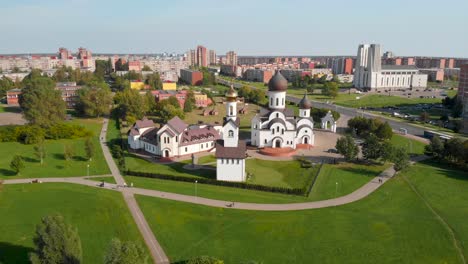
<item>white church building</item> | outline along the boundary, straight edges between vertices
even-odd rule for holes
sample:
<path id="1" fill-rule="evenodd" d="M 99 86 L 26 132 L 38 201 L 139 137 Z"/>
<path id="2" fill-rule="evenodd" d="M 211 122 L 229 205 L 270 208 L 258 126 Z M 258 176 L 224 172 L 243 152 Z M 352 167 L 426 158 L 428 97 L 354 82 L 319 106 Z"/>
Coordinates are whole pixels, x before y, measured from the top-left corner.
<path id="1" fill-rule="evenodd" d="M 314 126 L 313 120 L 310 114 L 311 103 L 305 94 L 299 105 L 299 116 L 294 116 L 294 110 L 286 107 L 286 93 L 288 85 L 287 81 L 278 70 L 268 83 L 268 109 L 263 109 L 251 120 L 251 145 L 260 148 L 270 147 L 273 148 L 290 148 L 295 149 L 300 145 L 305 145 L 307 146 L 314 145 L 315 138 L 313 130 Z"/>
<path id="2" fill-rule="evenodd" d="M 425 88 L 427 84 L 428 75 L 420 73 L 418 69 L 413 65 L 382 65 L 381 58 L 381 50 L 379 44 L 360 44 L 358 50 L 353 81 L 356 88 L 375 90 L 389 90 L 419 88 Z"/>
<path id="3" fill-rule="evenodd" d="M 206 124 L 196 125 L 189 125 L 176 116 L 158 129 L 152 121 L 145 118 L 136 122 L 129 131 L 128 140 L 129 147 L 134 150 L 143 150 L 156 156 L 165 158 L 176 157 L 207 151 L 214 151 L 215 143 L 220 137 L 220 131 L 222 127 L 219 125 L 210 125 Z"/>
<path id="4" fill-rule="evenodd" d="M 240 117 L 237 116 L 237 93 L 232 86 L 231 87 L 226 94 L 226 116 L 224 119 L 223 126 L 221 132 L 221 139 L 216 142 L 216 154 L 215 154 L 217 161 L 217 180 L 228 181 L 242 182 L 246 181 L 245 163 L 246 155 L 246 142 L 242 140 L 239 140 Z"/>

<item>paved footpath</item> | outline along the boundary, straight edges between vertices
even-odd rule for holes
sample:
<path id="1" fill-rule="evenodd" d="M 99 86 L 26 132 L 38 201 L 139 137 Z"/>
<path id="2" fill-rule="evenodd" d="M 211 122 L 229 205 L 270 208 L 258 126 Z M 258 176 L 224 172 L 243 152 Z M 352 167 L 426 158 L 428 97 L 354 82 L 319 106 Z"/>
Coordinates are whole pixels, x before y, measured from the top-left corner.
<path id="1" fill-rule="evenodd" d="M 211 199 L 206 198 L 152 190 L 140 188 L 118 188 L 116 184 L 112 184 L 106 183 L 104 188 L 123 192 L 125 198 L 129 200 L 129 203 L 134 205 L 129 207 L 134 210 L 138 210 L 133 195 L 135 194 L 160 198 L 203 205 L 216 207 L 248 210 L 267 211 L 288 211 L 313 209 L 337 206 L 354 202 L 364 198 L 376 190 L 381 186 L 396 173 L 392 166 L 384 171 L 379 175 L 363 186 L 350 194 L 332 199 L 319 201 L 299 203 L 273 204 L 246 203 L 236 202 L 231 207 L 232 201 L 227 201 Z M 41 182 L 62 182 L 80 184 L 94 187 L 98 187 L 98 182 L 85 179 L 87 177 L 75 177 L 71 178 L 41 178 Z M 7 180 L 3 183 L 5 184 L 29 183 L 32 179 L 18 179 L 16 180 Z M 138 222 L 139 215 L 136 219 Z M 151 230 L 145 229 L 149 232 Z"/>
<path id="2" fill-rule="evenodd" d="M 133 193 L 128 191 L 125 187 L 122 191 L 124 199 L 149 249 L 153 259 L 154 263 L 170 263 L 169 259 L 160 245 L 150 228 L 145 218 L 134 197 Z M 106 142 L 106 137 L 109 120 L 108 118 L 104 118 L 104 121 L 100 136 L 100 142 L 103 152 L 104 156 L 114 178 L 118 186 L 124 186 L 125 182 L 118 168 L 113 159 L 109 149 Z"/>

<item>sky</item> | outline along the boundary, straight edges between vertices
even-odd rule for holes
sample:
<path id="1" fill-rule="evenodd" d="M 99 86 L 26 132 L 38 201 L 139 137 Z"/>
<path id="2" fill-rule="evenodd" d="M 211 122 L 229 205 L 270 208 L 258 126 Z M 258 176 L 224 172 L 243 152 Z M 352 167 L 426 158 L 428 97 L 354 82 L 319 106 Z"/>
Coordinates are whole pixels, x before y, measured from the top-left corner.
<path id="1" fill-rule="evenodd" d="M 0 0 L 0 54 L 25 53 L 56 53 L 59 47 L 65 47 L 75 52 L 79 46 L 85 47 L 96 53 L 152 53 L 171 52 L 182 53 L 201 44 L 222 54 L 231 49 L 242 55 L 356 55 L 359 43 L 380 43 L 383 51 L 389 50 L 400 56 L 429 56 L 468 57 L 468 0 L 319 0 L 171 0 L 165 1 L 153 0 Z"/>

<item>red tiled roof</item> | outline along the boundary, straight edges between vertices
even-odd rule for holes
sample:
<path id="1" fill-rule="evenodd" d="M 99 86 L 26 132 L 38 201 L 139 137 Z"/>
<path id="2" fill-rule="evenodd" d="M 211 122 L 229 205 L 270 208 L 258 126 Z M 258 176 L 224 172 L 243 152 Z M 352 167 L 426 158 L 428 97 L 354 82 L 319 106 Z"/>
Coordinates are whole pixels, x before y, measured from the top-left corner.
<path id="1" fill-rule="evenodd" d="M 208 142 L 218 140 L 220 137 L 219 133 L 211 126 L 207 126 L 202 128 L 198 127 L 192 127 L 185 131 L 182 135 L 180 142 L 180 146 L 182 146 L 200 143 Z"/>
<path id="2" fill-rule="evenodd" d="M 182 133 L 188 126 L 185 122 L 184 122 L 177 116 L 175 116 L 175 117 L 170 120 L 169 120 L 167 124 L 178 134 Z"/>
<path id="3" fill-rule="evenodd" d="M 238 145 L 237 147 L 225 147 L 224 144 L 224 140 L 218 140 L 216 143 L 216 155 L 215 153 L 216 158 L 224 158 L 241 159 L 245 159 L 246 157 L 246 142 L 243 140 L 239 140 Z"/>
<path id="4" fill-rule="evenodd" d="M 148 119 L 145 117 L 141 120 L 137 120 L 135 124 L 138 128 L 143 128 L 152 127 L 154 126 L 154 122 L 153 121 Z"/>

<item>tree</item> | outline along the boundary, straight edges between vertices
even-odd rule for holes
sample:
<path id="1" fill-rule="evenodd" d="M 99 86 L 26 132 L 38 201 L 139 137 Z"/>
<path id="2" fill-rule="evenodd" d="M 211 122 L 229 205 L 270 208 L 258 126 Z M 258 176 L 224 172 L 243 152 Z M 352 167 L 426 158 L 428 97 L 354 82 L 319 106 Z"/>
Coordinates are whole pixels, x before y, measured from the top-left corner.
<path id="1" fill-rule="evenodd" d="M 185 117 L 184 112 L 179 108 L 174 107 L 172 104 L 168 104 L 159 112 L 163 123 L 165 123 L 174 117 L 177 116 L 182 119 Z"/>
<path id="2" fill-rule="evenodd" d="M 346 137 L 342 137 L 338 139 L 336 145 L 337 152 L 344 156 L 344 158 L 348 161 L 350 161 L 356 158 L 359 151 L 359 147 L 355 144 L 354 140 L 351 136 L 347 135 Z"/>
<path id="3" fill-rule="evenodd" d="M 381 124 L 376 128 L 375 135 L 380 139 L 388 140 L 392 138 L 393 134 L 393 131 L 391 127 L 388 122 L 386 122 Z"/>
<path id="4" fill-rule="evenodd" d="M 14 171 L 16 175 L 19 175 L 21 170 L 25 167 L 22 157 L 19 155 L 15 155 L 10 163 L 10 168 Z"/>
<path id="5" fill-rule="evenodd" d="M 156 111 L 157 105 L 155 97 L 151 92 L 152 91 L 147 91 L 147 93 L 145 95 L 145 99 L 148 110 L 148 113 L 155 113 Z"/>
<path id="6" fill-rule="evenodd" d="M 443 153 L 446 160 L 450 162 L 457 163 L 463 160 L 464 158 L 464 144 L 462 139 L 458 138 L 452 138 L 448 140 L 447 140 L 444 145 L 444 149 Z"/>
<path id="7" fill-rule="evenodd" d="M 218 259 L 210 256 L 198 256 L 200 257 L 195 257 L 190 259 L 185 263 L 187 264 L 224 264 L 224 261 Z"/>
<path id="8" fill-rule="evenodd" d="M 147 75 L 146 78 L 145 83 L 147 84 L 152 88 L 150 89 L 161 90 L 163 85 L 161 80 L 160 75 L 158 72 L 154 72 L 154 73 Z"/>
<path id="9" fill-rule="evenodd" d="M 112 103 L 112 95 L 110 90 L 105 83 L 99 83 L 92 87 L 87 86 L 82 88 L 83 89 L 78 90 L 78 100 L 75 107 L 76 111 L 81 115 L 92 117 L 99 117 L 110 113 L 110 106 Z"/>
<path id="10" fill-rule="evenodd" d="M 252 90 L 250 98 L 251 102 L 252 102 L 258 105 L 262 105 L 267 103 L 266 92 L 263 90 L 259 89 L 255 89 L 253 90 Z"/>
<path id="11" fill-rule="evenodd" d="M 430 119 L 430 117 L 428 113 L 424 111 L 425 112 L 421 112 L 420 117 L 420 121 L 425 122 L 429 121 Z"/>
<path id="12" fill-rule="evenodd" d="M 90 162 L 94 156 L 95 152 L 94 142 L 93 142 L 91 138 L 87 137 L 85 141 L 85 149 L 86 157 Z"/>
<path id="13" fill-rule="evenodd" d="M 128 71 L 129 67 L 128 68 L 128 63 L 124 63 L 120 57 L 116 62 L 115 65 L 115 70 L 118 71 Z"/>
<path id="14" fill-rule="evenodd" d="M 429 156 L 433 156 L 435 158 L 439 160 L 443 158 L 444 149 L 444 145 L 438 136 L 435 136 L 431 138 L 430 144 L 425 146 L 424 151 L 425 154 Z"/>
<path id="15" fill-rule="evenodd" d="M 196 100 L 195 102 L 195 97 L 193 91 L 188 91 L 184 104 L 184 108 L 183 111 L 186 112 L 193 112 L 191 111 L 195 108 Z"/>
<path id="16" fill-rule="evenodd" d="M 42 165 L 44 160 L 46 156 L 46 151 L 45 147 L 44 140 L 39 141 L 34 147 L 34 155 L 40 160 L 40 164 Z"/>
<path id="17" fill-rule="evenodd" d="M 30 254 L 30 261 L 34 264 L 78 264 L 82 262 L 82 252 L 81 241 L 77 230 L 65 222 L 63 216 L 56 214 L 44 217 L 36 227 L 35 236 L 33 240 L 35 247 L 34 252 Z"/>
<path id="18" fill-rule="evenodd" d="M 369 159 L 376 160 L 382 157 L 382 150 L 381 143 L 378 137 L 373 134 L 370 134 L 365 140 L 362 147 L 362 152 L 363 156 L 365 159 Z"/>
<path id="19" fill-rule="evenodd" d="M 22 94 L 19 99 L 20 106 L 23 110 L 23 115 L 26 120 L 33 124 L 36 124 L 43 127 L 47 127 L 51 125 L 64 120 L 65 118 L 66 108 L 65 103 L 62 99 L 60 91 L 54 89 L 55 83 L 50 78 L 39 76 L 34 78 L 34 71 L 29 75 L 23 81 L 26 87 L 22 90 Z"/>
<path id="20" fill-rule="evenodd" d="M 409 156 L 405 148 L 394 148 L 393 152 L 393 158 L 392 162 L 394 163 L 394 168 L 396 171 L 400 171 L 408 167 L 409 165 Z"/>
<path id="21" fill-rule="evenodd" d="M 338 96 L 338 92 L 339 90 L 338 85 L 334 82 L 326 82 L 323 89 L 323 94 L 330 97 L 335 98 Z"/>
<path id="22" fill-rule="evenodd" d="M 3 76 L 0 80 L 0 98 L 2 98 L 6 96 L 6 92 L 14 87 L 15 87 L 15 83 L 11 80 L 5 76 Z"/>
<path id="23" fill-rule="evenodd" d="M 323 75 L 319 78 L 318 78 L 317 82 L 321 84 L 325 84 L 327 81 L 327 75 Z"/>
<path id="24" fill-rule="evenodd" d="M 113 238 L 108 248 L 104 260 L 104 264 L 143 264 L 148 263 L 148 257 L 145 253 L 143 247 L 139 244 L 130 241 L 122 242 L 118 238 Z"/>
<path id="25" fill-rule="evenodd" d="M 136 118 L 141 119 L 148 111 L 148 106 L 146 100 L 143 96 L 140 96 L 139 92 L 135 90 L 130 89 L 126 89 L 121 92 L 117 92 L 114 98 L 115 101 L 118 105 L 117 109 L 120 117 L 126 120 L 128 116 L 132 116 Z"/>
<path id="26" fill-rule="evenodd" d="M 73 158 L 74 154 L 74 150 L 72 146 L 68 144 L 64 145 L 64 158 L 67 162 L 68 161 Z"/>
<path id="27" fill-rule="evenodd" d="M 142 69 L 142 71 L 152 71 L 152 70 L 148 65 L 144 65 Z"/>

